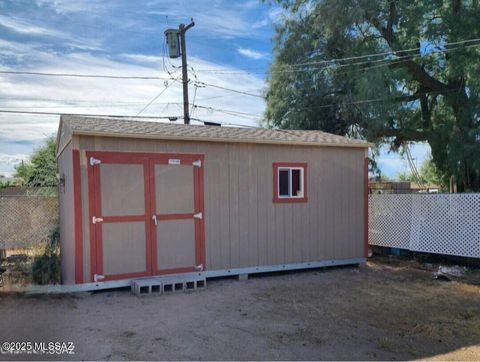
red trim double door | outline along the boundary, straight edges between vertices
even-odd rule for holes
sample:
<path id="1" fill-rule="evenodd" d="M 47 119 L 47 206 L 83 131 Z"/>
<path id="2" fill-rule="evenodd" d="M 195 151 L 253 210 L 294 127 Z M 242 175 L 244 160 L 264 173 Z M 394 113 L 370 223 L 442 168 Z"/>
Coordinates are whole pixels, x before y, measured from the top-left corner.
<path id="1" fill-rule="evenodd" d="M 188 154 L 167 154 L 104 152 L 87 152 L 89 188 L 90 238 L 90 268 L 92 281 L 113 280 L 163 274 L 193 271 L 202 269 L 204 264 L 203 181 L 203 156 Z"/>

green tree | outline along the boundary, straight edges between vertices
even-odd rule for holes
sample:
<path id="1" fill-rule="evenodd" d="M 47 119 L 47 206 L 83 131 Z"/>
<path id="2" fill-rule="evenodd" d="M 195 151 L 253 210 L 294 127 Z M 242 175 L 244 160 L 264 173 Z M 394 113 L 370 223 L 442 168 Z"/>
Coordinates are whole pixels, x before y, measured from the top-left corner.
<path id="1" fill-rule="evenodd" d="M 480 77 L 480 41 L 466 41 L 480 38 L 480 3 L 476 1 L 453 1 L 425 0 L 420 2 L 403 0 L 327 0 L 317 1 L 295 0 L 275 0 L 286 9 L 288 15 L 276 31 L 274 58 L 268 79 L 266 122 L 269 126 L 283 128 L 319 129 L 340 134 L 362 137 L 378 144 L 386 143 L 395 151 L 411 142 L 427 141 L 431 148 L 433 165 L 444 179 L 454 174 L 459 183 L 459 189 L 480 191 L 480 104 L 479 99 Z"/>
<path id="2" fill-rule="evenodd" d="M 397 173 L 396 179 L 399 181 L 403 181 L 416 182 L 416 180 L 412 173 L 410 172 L 402 172 L 398 174 Z"/>
<path id="3" fill-rule="evenodd" d="M 16 172 L 15 177 L 19 179 L 21 184 L 30 187 L 54 187 L 58 185 L 57 172 L 56 149 L 56 143 L 54 138 L 49 138 L 44 145 L 35 151 L 31 156 L 29 162 L 23 162 L 16 167 Z"/>
<path id="4" fill-rule="evenodd" d="M 420 176 L 424 182 L 440 186 L 442 189 L 446 189 L 448 184 L 448 179 L 444 178 L 435 165 L 431 157 L 423 162 L 420 168 L 419 172 Z"/>
<path id="5" fill-rule="evenodd" d="M 420 177 L 420 181 L 427 184 L 431 184 L 439 186 L 442 189 L 446 189 L 448 184 L 448 180 L 443 177 L 436 167 L 431 157 L 424 160 L 418 172 Z M 400 181 L 404 181 L 417 182 L 416 177 L 410 172 L 400 172 L 395 178 Z"/>
<path id="6" fill-rule="evenodd" d="M 2 180 L 0 177 L 0 189 L 5 188 L 11 187 L 15 186 L 15 183 L 12 181 L 8 181 Z"/>

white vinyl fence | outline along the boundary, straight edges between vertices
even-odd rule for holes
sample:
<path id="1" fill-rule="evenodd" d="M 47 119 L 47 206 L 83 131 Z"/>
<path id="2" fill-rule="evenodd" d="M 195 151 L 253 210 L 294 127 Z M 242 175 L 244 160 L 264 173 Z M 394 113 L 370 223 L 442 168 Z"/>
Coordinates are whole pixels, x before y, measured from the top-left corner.
<path id="1" fill-rule="evenodd" d="M 480 258 L 480 194 L 371 194 L 369 198 L 369 244 L 372 245 L 405 249 L 413 251 L 478 258 Z"/>

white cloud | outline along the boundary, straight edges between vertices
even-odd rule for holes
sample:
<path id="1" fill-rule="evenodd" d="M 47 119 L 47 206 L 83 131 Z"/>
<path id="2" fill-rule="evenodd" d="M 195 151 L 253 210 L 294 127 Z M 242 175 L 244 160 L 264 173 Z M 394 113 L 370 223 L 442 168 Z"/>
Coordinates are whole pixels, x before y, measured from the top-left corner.
<path id="1" fill-rule="evenodd" d="M 260 1 L 256 0 L 251 0 L 244 2 L 242 5 L 242 7 L 249 9 L 253 9 L 258 7 L 260 5 Z"/>
<path id="2" fill-rule="evenodd" d="M 4 27 L 18 33 L 34 36 L 43 37 L 52 37 L 63 41 L 63 45 L 68 46 L 73 49 L 86 50 L 100 50 L 99 42 L 91 39 L 88 40 L 82 39 L 78 36 L 72 36 L 67 33 L 31 24 L 31 23 L 17 18 L 0 15 L 0 27 Z M 11 51 L 24 51 L 29 50 L 42 49 L 45 45 L 38 42 L 28 41 L 30 42 L 18 42 L 4 39 L 0 39 L 0 49 L 6 48 Z M 29 53 L 27 54 L 30 56 L 33 54 Z"/>
<path id="3" fill-rule="evenodd" d="M 264 19 L 257 21 L 251 24 L 251 27 L 254 29 L 259 29 L 265 27 L 269 25 L 269 19 L 265 18 Z"/>
<path id="4" fill-rule="evenodd" d="M 126 53 L 128 54 L 120 54 L 121 57 L 127 60 L 130 60 L 135 62 L 146 63 L 153 63 L 160 64 L 161 61 L 162 63 L 162 57 L 158 56 L 147 55 L 141 54 L 130 54 Z"/>
<path id="5" fill-rule="evenodd" d="M 0 163 L 19 163 L 19 162 L 28 160 L 28 155 L 21 154 L 9 155 L 11 154 L 0 153 Z"/>
<path id="6" fill-rule="evenodd" d="M 0 75 L 0 96 L 3 109 L 71 113 L 82 113 L 134 115 L 161 91 L 165 89 L 164 80 L 135 80 L 92 78 L 73 78 Z M 141 54 L 129 54 L 122 57 L 146 61 L 135 64 L 99 57 L 86 53 L 76 53 L 65 55 L 38 52 L 35 61 L 36 66 L 31 68 L 32 71 L 68 73 L 130 75 L 168 77 L 155 57 Z M 8 115 L 2 114 L 0 118 L 0 139 L 21 140 L 41 139 L 53 134 L 58 126 L 58 116 Z M 237 90 L 260 94 L 265 85 L 264 80 L 236 69 L 222 66 L 191 56 L 188 63 L 196 69 L 219 69 L 233 72 L 236 74 L 225 74 L 201 73 L 198 80 L 203 82 Z M 263 113 L 265 105 L 262 98 L 247 96 L 207 86 L 197 89 L 196 104 L 208 107 L 232 110 L 254 114 L 260 117 Z M 169 81 L 168 88 L 157 101 L 141 114 L 143 115 L 155 115 L 182 116 L 182 83 Z M 256 125 L 260 118 L 237 116 L 197 108 L 193 113 L 193 117 L 220 122 Z M 190 85 L 190 101 L 193 101 L 194 87 Z"/>
<path id="7" fill-rule="evenodd" d="M 56 13 L 61 14 L 67 14 L 84 13 L 88 12 L 90 16 L 95 13 L 98 14 L 98 12 L 102 10 L 106 10 L 108 4 L 103 0 L 74 1 L 70 0 L 36 0 L 37 5 L 41 7 L 49 7 L 53 9 Z"/>
<path id="8" fill-rule="evenodd" d="M 29 156 L 25 154 L 19 154 L 11 155 L 3 153 L 0 153 L 0 175 L 7 177 L 11 177 L 13 176 L 15 167 L 21 163 L 23 161 L 27 161 L 29 158 Z"/>
<path id="9" fill-rule="evenodd" d="M 256 0 L 243 2 L 239 1 L 221 0 L 214 2 L 210 0 L 184 1 L 169 2 L 164 0 L 150 2 L 148 10 L 144 11 L 144 14 L 161 16 L 162 21 L 168 17 L 169 24 L 187 23 L 190 21 L 190 17 L 193 16 L 198 31 L 213 38 L 219 38 L 230 39 L 238 37 L 244 37 L 255 36 L 259 37 L 264 36 L 270 37 L 270 33 L 258 31 L 262 27 L 260 22 L 251 22 L 255 17 L 255 8 L 262 6 L 261 2 Z M 255 28 L 252 24 L 256 24 Z"/>
<path id="10" fill-rule="evenodd" d="M 238 53 L 239 53 L 242 55 L 255 60 L 263 59 L 269 56 L 268 55 L 267 53 L 260 52 L 247 48 L 239 47 L 240 48 L 237 48 Z"/>
<path id="11" fill-rule="evenodd" d="M 64 37 L 64 34 L 55 30 L 49 29 L 31 24 L 27 22 L 17 18 L 10 16 L 8 17 L 0 14 L 0 26 L 2 26 L 18 33 L 28 34 L 33 35 L 38 35 L 51 36 Z"/>
<path id="12" fill-rule="evenodd" d="M 255 0 L 234 3 L 227 0 L 206 1 L 182 1 L 150 0 L 141 7 L 129 2 L 122 2 L 51 0 L 36 0 L 35 16 L 28 17 L 28 7 L 12 15 L 0 14 L 0 29 L 5 31 L 0 37 L 0 69 L 23 70 L 56 73 L 107 74 L 126 76 L 131 75 L 169 77 L 163 68 L 161 56 L 152 55 L 152 50 L 161 45 L 164 16 L 168 14 L 168 22 L 172 24 L 187 23 L 191 15 L 195 16 L 197 34 L 192 33 L 188 36 L 208 38 L 212 46 L 222 46 L 226 39 L 246 38 L 267 40 L 271 36 L 266 13 L 259 14 L 256 9 L 265 6 Z M 165 89 L 164 80 L 136 80 L 89 78 L 45 77 L 0 74 L 0 109 L 72 113 L 135 115 L 158 94 Z M 264 98 L 248 96 L 208 86 L 195 89 L 193 83 L 190 87 L 190 102 L 195 101 L 195 105 L 248 113 L 254 116 L 228 114 L 208 109 L 194 108 L 192 114 L 194 118 L 224 123 L 257 125 L 265 109 Z M 21 114 L 0 114 L 0 153 L 16 155 L 29 153 L 43 140 L 56 132 L 59 117 Z M 265 85 L 264 79 L 233 67 L 223 66 L 192 55 L 203 53 L 197 49 L 189 57 L 189 64 L 195 69 L 219 69 L 227 72 L 198 72 L 198 81 L 261 95 Z M 169 81 L 168 89 L 141 115 L 183 116 L 181 83 Z M 115 31 L 129 29 L 144 34 L 147 27 L 151 27 L 159 37 L 146 46 L 142 44 L 132 46 L 126 38 L 124 44 L 116 38 L 108 43 Z M 97 32 L 87 31 L 83 28 L 94 23 L 104 16 L 107 33 L 100 26 Z M 243 48 L 243 55 L 255 59 L 262 59 L 268 55 L 251 49 Z M 11 170 L 15 161 L 0 157 L 0 172 Z M 69 17 L 72 26 L 66 26 L 58 20 L 60 15 Z M 19 42 L 18 34 L 30 40 Z M 133 49 L 145 49 L 145 55 L 139 50 L 137 54 Z M 177 66 L 180 60 L 169 60 Z"/>

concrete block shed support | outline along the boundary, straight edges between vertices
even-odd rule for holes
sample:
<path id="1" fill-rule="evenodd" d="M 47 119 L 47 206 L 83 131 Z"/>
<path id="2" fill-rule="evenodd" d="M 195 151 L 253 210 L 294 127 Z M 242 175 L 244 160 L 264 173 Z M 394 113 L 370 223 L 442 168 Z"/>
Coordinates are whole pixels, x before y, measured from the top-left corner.
<path id="1" fill-rule="evenodd" d="M 241 281 L 245 281 L 249 279 L 249 274 L 239 274 L 238 276 L 238 280 Z"/>

